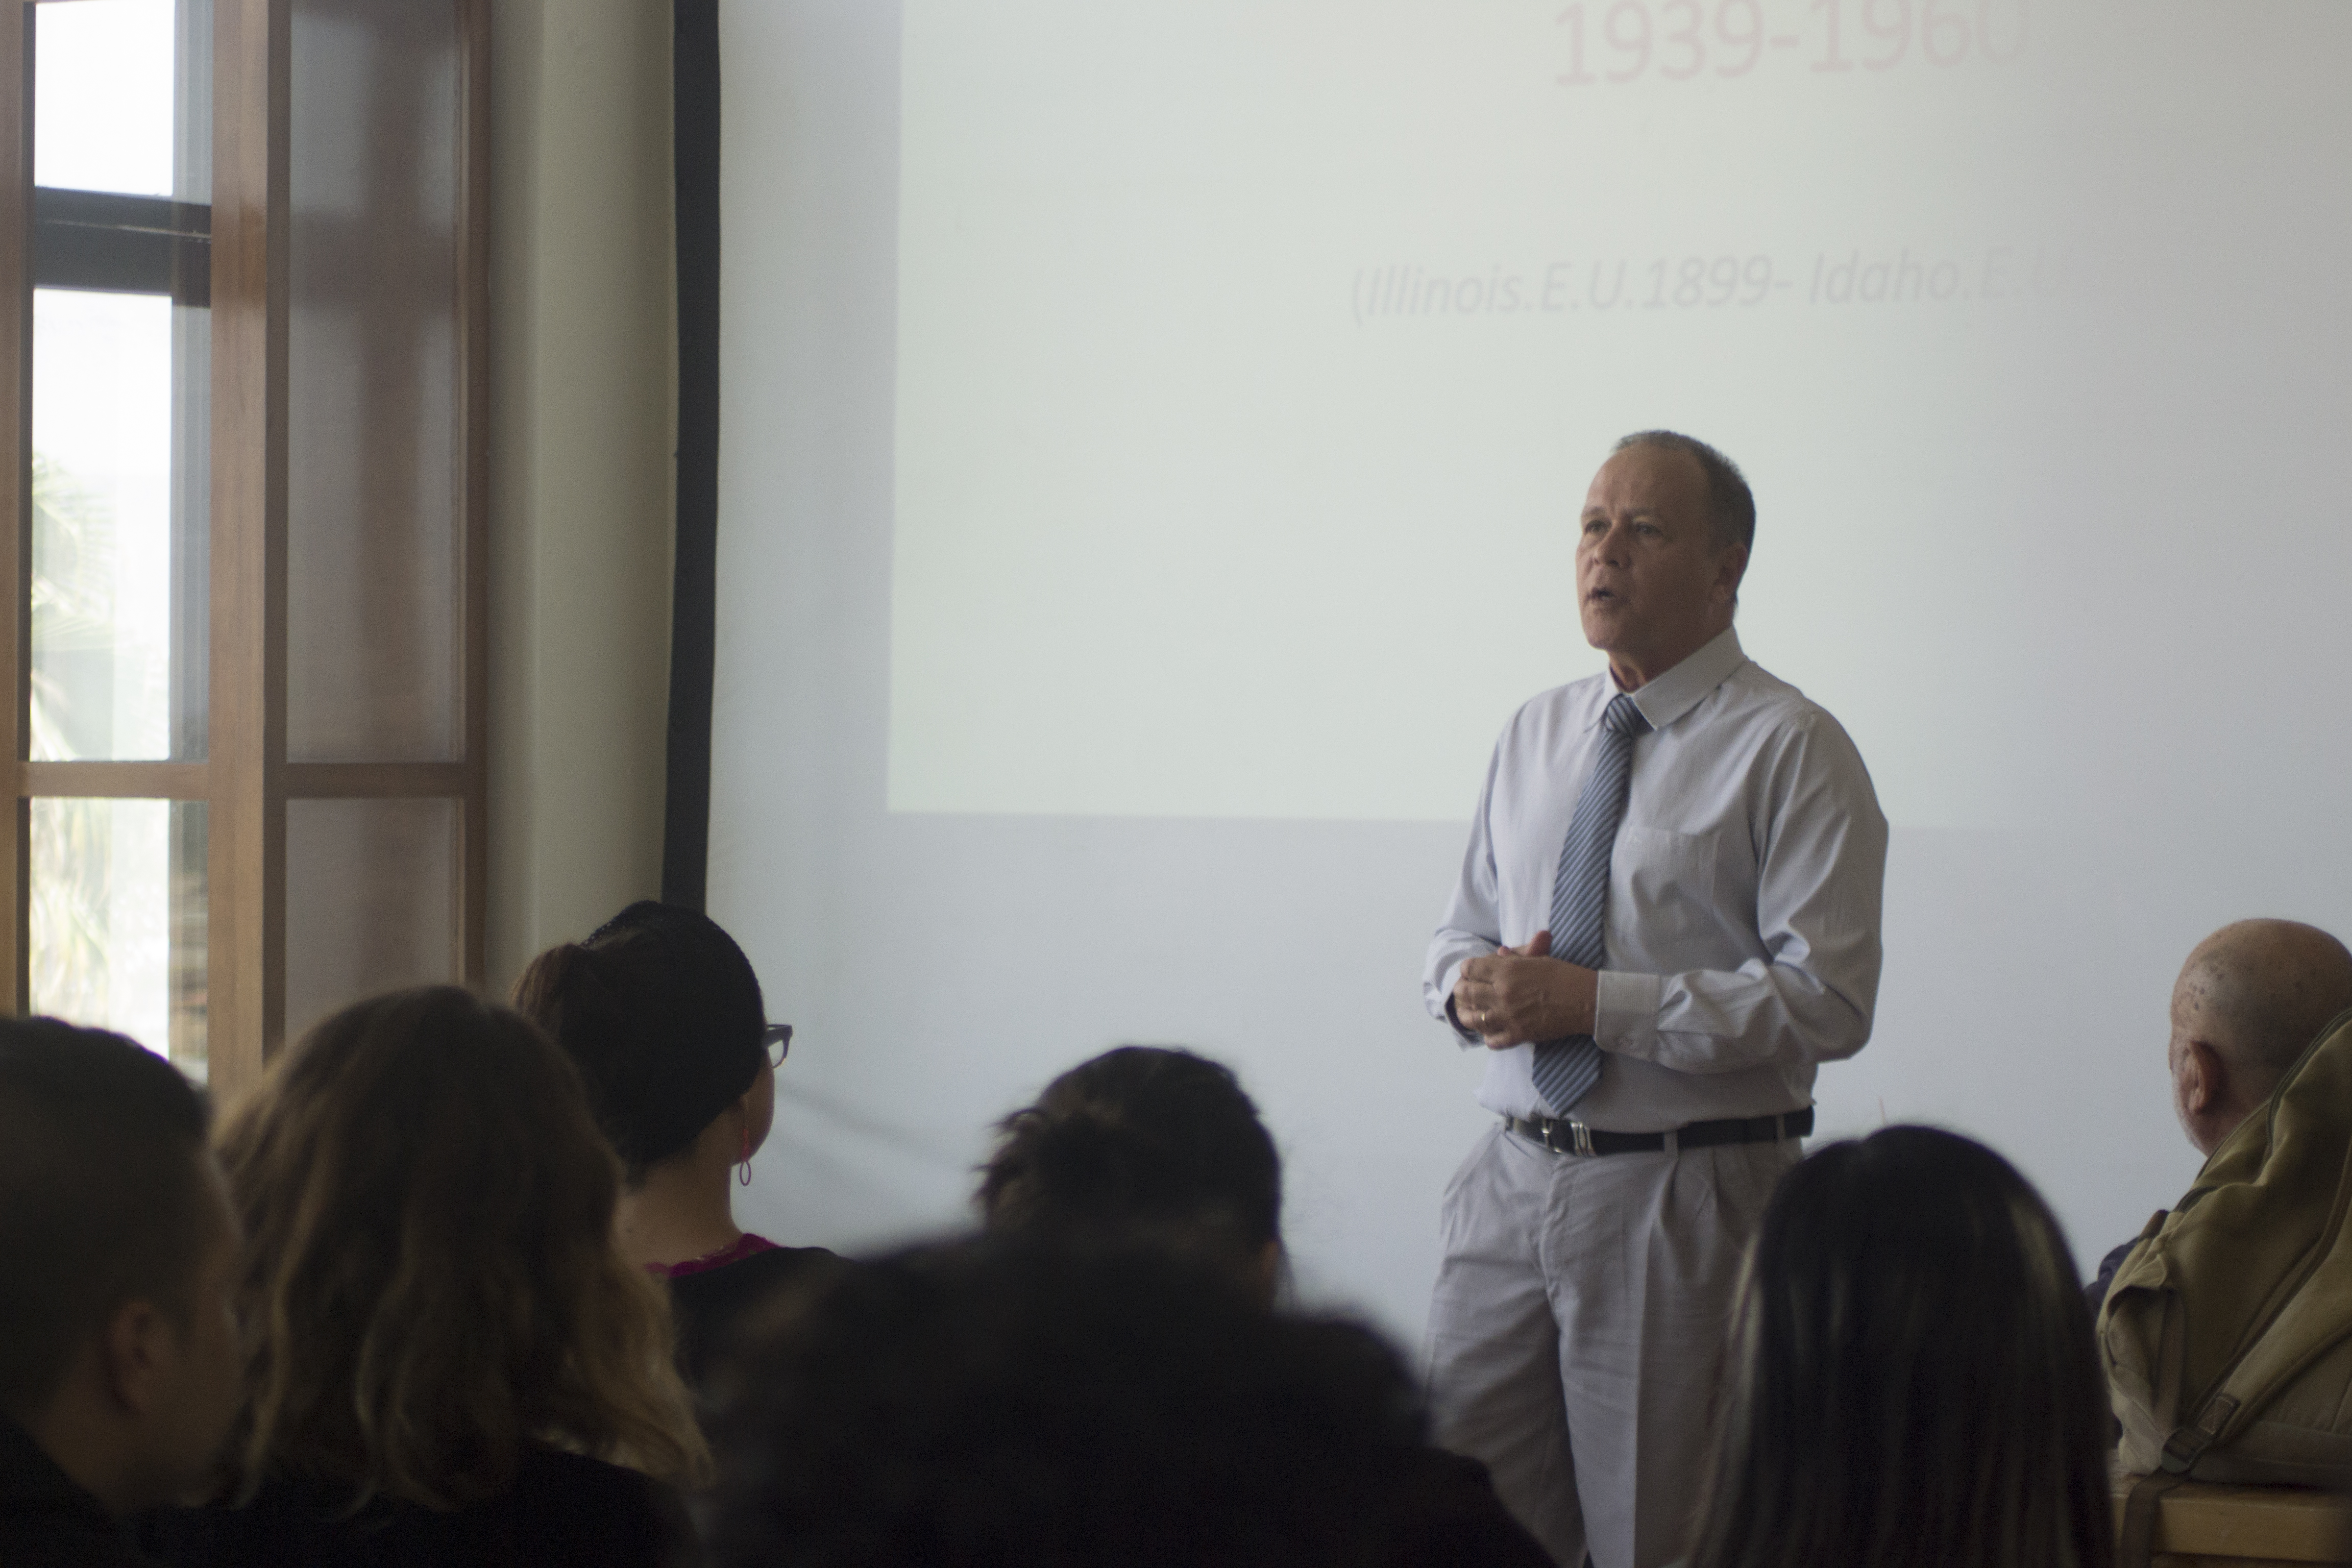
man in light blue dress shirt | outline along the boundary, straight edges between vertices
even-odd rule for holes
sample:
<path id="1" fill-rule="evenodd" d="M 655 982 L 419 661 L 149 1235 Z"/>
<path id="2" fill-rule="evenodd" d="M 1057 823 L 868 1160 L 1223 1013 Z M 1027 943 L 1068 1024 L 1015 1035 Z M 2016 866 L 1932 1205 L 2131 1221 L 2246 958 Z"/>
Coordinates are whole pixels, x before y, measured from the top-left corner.
<path id="1" fill-rule="evenodd" d="M 1518 710 L 1497 741 L 1457 888 L 1427 953 L 1424 1000 L 1488 1061 L 1479 1101 L 1499 1117 L 1448 1185 L 1443 1214 L 1444 1257 L 1431 1311 L 1432 1384 L 1444 1443 L 1487 1463 L 1504 1499 L 1567 1568 L 1652 1568 L 1680 1557 L 1704 1471 L 1706 1426 L 1727 1345 L 1741 1257 L 1774 1183 L 1799 1156 L 1817 1064 L 1853 1055 L 1868 1039 L 1881 960 L 1879 927 L 1886 827 L 1861 756 L 1833 717 L 1747 658 L 1731 625 L 1754 531 L 1754 502 L 1737 468 L 1704 444 L 1666 431 L 1621 441 L 1588 492 L 1575 565 L 1582 630 L 1610 669 L 1535 697 Z M 1553 957 L 1551 924 L 1566 837 L 1605 736 L 1602 715 L 1622 692 L 1641 716 L 1606 875 L 1599 965 Z M 1570 1105 L 1550 1105 L 1537 1086 L 1537 1050 L 1588 1049 L 1598 1045 L 1599 1078 Z"/>

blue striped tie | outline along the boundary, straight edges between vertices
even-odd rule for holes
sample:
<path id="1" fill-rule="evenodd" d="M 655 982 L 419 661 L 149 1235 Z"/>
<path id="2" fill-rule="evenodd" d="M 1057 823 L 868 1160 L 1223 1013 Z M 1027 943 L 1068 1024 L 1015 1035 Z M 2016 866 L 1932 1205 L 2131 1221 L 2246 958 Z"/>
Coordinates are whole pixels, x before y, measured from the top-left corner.
<path id="1" fill-rule="evenodd" d="M 1625 809 L 1634 740 L 1651 728 L 1630 696 L 1619 694 L 1606 710 L 1593 763 L 1562 845 L 1552 904 L 1549 955 L 1596 971 L 1605 961 L 1604 922 L 1612 847 Z M 1578 1035 L 1536 1044 L 1532 1068 L 1535 1086 L 1555 1115 L 1565 1115 L 1598 1083 L 1601 1053 L 1591 1035 Z"/>

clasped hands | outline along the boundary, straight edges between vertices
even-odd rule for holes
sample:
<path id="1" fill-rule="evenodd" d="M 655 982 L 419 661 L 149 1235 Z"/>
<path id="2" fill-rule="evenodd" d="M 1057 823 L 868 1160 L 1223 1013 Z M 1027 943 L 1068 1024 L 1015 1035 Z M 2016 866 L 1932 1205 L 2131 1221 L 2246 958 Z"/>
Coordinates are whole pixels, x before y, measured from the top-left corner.
<path id="1" fill-rule="evenodd" d="M 1454 1014 L 1462 1026 L 1479 1034 L 1485 1046 L 1496 1049 L 1592 1032 L 1597 995 L 1597 972 L 1551 956 L 1549 931 L 1538 932 L 1528 943 L 1467 960 L 1460 971 L 1452 997 Z"/>

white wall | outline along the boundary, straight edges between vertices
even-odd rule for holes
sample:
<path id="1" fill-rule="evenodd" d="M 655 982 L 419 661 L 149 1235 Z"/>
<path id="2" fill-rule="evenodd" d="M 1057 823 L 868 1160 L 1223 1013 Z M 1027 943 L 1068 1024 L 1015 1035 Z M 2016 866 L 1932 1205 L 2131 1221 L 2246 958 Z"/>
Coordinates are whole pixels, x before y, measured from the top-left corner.
<path id="1" fill-rule="evenodd" d="M 676 412 L 669 6 L 643 0 L 498 0 L 493 10 L 491 680 L 489 984 L 501 992 L 538 950 L 583 934 L 631 900 L 658 894 L 662 840 Z"/>

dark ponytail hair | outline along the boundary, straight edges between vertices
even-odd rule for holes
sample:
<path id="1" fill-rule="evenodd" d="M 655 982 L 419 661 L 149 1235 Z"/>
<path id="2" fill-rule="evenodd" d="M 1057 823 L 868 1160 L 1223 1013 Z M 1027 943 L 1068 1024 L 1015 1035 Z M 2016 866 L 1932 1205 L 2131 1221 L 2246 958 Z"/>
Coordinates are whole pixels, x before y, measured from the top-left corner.
<path id="1" fill-rule="evenodd" d="M 651 1168 L 690 1147 L 705 1128 L 751 1089 L 763 1062 L 764 1005 L 756 975 L 739 946 L 720 927 L 698 911 L 646 900 L 633 904 L 581 943 L 564 943 L 535 958 L 515 985 L 514 1007 L 558 1040 L 584 1079 L 597 1121 L 623 1161 L 632 1185 Z"/>
<path id="2" fill-rule="evenodd" d="M 1788 1173 L 1769 1205 L 1748 1264 L 1711 1479 L 1687 1562 L 1692 1568 L 2102 1568 L 2113 1560 L 2106 1443 L 2111 1420 L 2087 1307 L 2064 1239 L 2037 1193 L 2004 1159 L 1972 1140 L 1925 1127 L 1901 1126 L 1819 1150 Z"/>
<path id="3" fill-rule="evenodd" d="M 1253 1102 L 1228 1068 L 1185 1050 L 1129 1045 L 1100 1055 L 1055 1079 L 1035 1103 L 1003 1120 L 997 1152 L 984 1167 L 978 1200 L 989 1230 L 1083 1242 L 1143 1243 L 1201 1257 L 1221 1268 L 1247 1271 L 1279 1237 L 1280 1159 Z"/>

